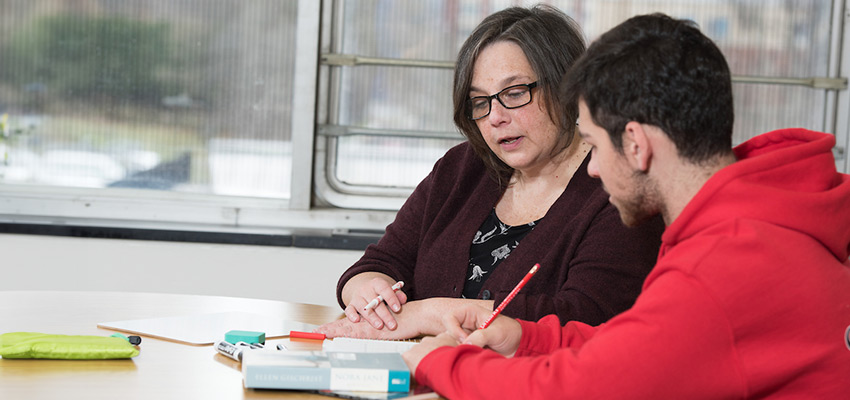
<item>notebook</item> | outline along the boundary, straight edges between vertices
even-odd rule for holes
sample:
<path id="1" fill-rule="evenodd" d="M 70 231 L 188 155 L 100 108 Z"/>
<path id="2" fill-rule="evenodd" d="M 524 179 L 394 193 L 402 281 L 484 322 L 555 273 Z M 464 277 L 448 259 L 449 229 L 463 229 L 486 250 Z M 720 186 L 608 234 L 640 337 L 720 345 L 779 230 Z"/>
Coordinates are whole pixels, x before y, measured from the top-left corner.
<path id="1" fill-rule="evenodd" d="M 285 320 L 274 316 L 235 311 L 170 317 L 129 320 L 97 323 L 98 328 L 110 329 L 192 345 L 207 345 L 223 339 L 226 332 L 233 330 L 238 330 L 264 332 L 267 338 L 287 336 L 291 330 L 302 331 L 312 331 L 317 325 Z"/>

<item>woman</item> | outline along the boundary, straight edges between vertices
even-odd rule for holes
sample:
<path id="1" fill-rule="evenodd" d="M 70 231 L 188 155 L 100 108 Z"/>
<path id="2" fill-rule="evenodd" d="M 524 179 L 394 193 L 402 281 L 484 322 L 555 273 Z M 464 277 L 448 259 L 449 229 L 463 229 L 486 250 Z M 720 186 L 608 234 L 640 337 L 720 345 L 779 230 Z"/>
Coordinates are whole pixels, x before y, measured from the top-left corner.
<path id="1" fill-rule="evenodd" d="M 561 104 L 556 89 L 567 70 L 586 48 L 578 24 L 558 10 L 544 5 L 528 9 L 516 7 L 500 11 L 484 19 L 461 48 L 455 70 L 454 121 L 468 141 L 449 150 L 406 202 L 378 244 L 369 247 L 362 258 L 343 274 L 338 284 L 338 298 L 348 317 L 316 329 L 332 337 L 408 338 L 442 331 L 441 316 L 447 310 L 475 302 L 491 309 L 500 303 L 536 262 L 540 264 L 538 272 L 503 311 L 506 316 L 534 320 L 553 312 L 564 322 L 572 319 L 597 325 L 631 306 L 655 260 L 663 226 L 660 220 L 634 230 L 624 227 L 599 182 L 585 173 L 590 147 L 575 134 L 577 104 Z M 379 295 L 385 300 L 372 309 L 365 306 Z M 405 283 L 399 292 L 391 288 L 398 280 Z"/>

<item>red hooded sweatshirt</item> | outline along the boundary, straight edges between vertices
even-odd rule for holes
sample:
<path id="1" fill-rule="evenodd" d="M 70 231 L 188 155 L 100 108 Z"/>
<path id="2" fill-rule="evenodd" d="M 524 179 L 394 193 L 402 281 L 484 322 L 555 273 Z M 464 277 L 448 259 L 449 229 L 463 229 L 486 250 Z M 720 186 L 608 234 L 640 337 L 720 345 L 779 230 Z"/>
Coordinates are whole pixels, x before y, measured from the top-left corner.
<path id="1" fill-rule="evenodd" d="M 850 244 L 850 175 L 837 173 L 831 150 L 836 141 L 832 135 L 798 129 L 786 129 L 760 135 L 735 148 L 738 161 L 712 176 L 664 233 L 659 258 L 633 308 L 596 327 L 572 321 L 561 328 L 556 317 L 546 316 L 537 323 L 522 321 L 522 340 L 518 351 L 512 359 L 471 345 L 438 348 L 423 359 L 415 372 L 416 379 L 448 398 L 525 399 L 687 399 L 800 398 L 833 399 L 850 397 L 850 264 L 847 257 Z"/>

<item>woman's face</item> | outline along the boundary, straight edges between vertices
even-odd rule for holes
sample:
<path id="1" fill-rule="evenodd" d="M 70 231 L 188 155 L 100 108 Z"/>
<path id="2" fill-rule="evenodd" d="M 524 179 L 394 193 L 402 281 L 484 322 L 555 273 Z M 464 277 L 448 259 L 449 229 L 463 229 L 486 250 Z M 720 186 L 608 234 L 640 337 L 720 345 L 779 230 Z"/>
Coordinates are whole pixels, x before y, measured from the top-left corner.
<path id="1" fill-rule="evenodd" d="M 495 99 L 491 100 L 490 114 L 476 121 L 483 138 L 490 148 L 503 162 L 522 173 L 531 173 L 551 162 L 551 153 L 558 140 L 558 130 L 556 124 L 549 117 L 539 89 L 532 89 L 532 102 L 519 108 L 507 109 Z M 494 95 L 509 86 L 537 82 L 537 77 L 519 45 L 509 41 L 499 41 L 491 44 L 481 50 L 474 65 L 469 97 Z"/>

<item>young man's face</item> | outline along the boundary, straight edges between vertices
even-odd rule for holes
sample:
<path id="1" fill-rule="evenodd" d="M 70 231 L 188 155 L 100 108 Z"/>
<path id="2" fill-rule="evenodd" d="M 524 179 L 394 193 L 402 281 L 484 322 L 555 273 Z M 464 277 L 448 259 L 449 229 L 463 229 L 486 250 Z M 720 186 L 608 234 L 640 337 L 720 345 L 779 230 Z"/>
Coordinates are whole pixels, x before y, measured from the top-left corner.
<path id="1" fill-rule="evenodd" d="M 579 117 L 577 127 L 581 138 L 592 146 L 591 159 L 588 165 L 588 174 L 592 177 L 601 179 L 604 189 L 609 195 L 609 200 L 618 210 L 624 224 L 628 226 L 634 226 L 652 217 L 657 212 L 649 206 L 650 192 L 653 186 L 649 184 L 647 177 L 641 171 L 635 170 L 626 158 L 627 156 L 614 147 L 607 132 L 593 122 L 588 108 L 584 100 L 579 100 Z"/>

